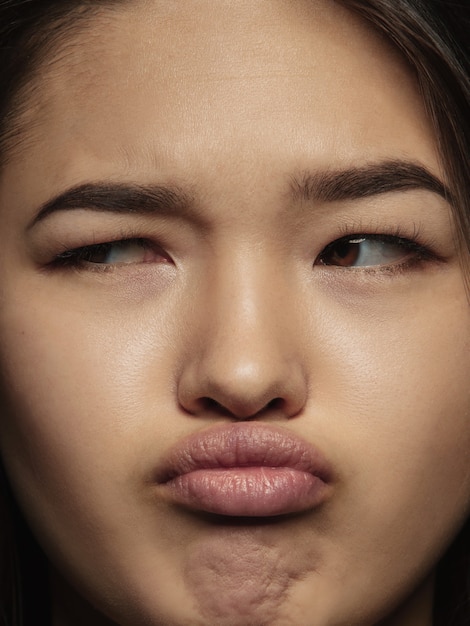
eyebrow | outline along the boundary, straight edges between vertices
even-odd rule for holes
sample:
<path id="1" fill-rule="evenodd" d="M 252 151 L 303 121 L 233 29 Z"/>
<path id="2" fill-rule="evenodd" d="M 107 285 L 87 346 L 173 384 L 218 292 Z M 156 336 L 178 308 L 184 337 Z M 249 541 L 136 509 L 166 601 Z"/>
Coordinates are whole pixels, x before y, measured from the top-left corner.
<path id="1" fill-rule="evenodd" d="M 291 192 L 295 200 L 323 202 L 327 203 L 361 199 L 392 192 L 412 190 L 426 190 L 438 194 L 448 201 L 451 201 L 451 192 L 441 180 L 424 167 L 416 163 L 399 160 L 391 160 L 378 163 L 334 171 L 305 172 L 291 178 Z"/>
<path id="2" fill-rule="evenodd" d="M 421 165 L 411 162 L 394 160 L 339 170 L 330 170 L 314 172 L 304 172 L 291 178 L 290 191 L 293 199 L 328 203 L 359 199 L 392 192 L 421 189 L 433 192 L 449 201 L 452 197 L 450 191 L 442 181 Z M 203 222 L 195 207 L 192 196 L 179 187 L 156 185 L 145 186 L 129 183 L 96 182 L 82 184 L 71 188 L 46 202 L 40 207 L 28 228 L 31 228 L 55 212 L 80 209 L 124 214 L 178 216 L 198 223 Z"/>
<path id="3" fill-rule="evenodd" d="M 97 182 L 78 185 L 67 190 L 41 205 L 28 228 L 31 228 L 55 212 L 82 209 L 123 214 L 152 215 L 169 216 L 186 218 L 191 221 L 200 222 L 192 197 L 188 193 L 177 187 L 157 185 L 144 186 L 126 183 Z"/>

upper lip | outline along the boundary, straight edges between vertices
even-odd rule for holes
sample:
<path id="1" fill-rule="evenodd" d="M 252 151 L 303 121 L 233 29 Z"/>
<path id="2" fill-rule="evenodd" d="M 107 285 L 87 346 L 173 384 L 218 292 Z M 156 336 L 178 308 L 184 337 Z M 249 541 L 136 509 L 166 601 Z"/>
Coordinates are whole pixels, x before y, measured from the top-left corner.
<path id="1" fill-rule="evenodd" d="M 283 467 L 310 473 L 327 483 L 332 480 L 332 469 L 322 453 L 315 447 L 288 429 L 254 422 L 218 425 L 189 435 L 173 446 L 165 456 L 156 473 L 156 482 L 162 484 L 184 474 L 203 469 L 225 469 L 247 467 Z"/>

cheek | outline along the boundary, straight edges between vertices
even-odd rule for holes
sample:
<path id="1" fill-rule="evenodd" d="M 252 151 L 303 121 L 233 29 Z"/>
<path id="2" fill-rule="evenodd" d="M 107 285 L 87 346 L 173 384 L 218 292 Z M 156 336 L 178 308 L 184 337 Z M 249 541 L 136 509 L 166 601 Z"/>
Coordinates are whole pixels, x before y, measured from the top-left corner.
<path id="1" fill-rule="evenodd" d="M 410 293 L 410 286 L 402 292 L 384 289 L 384 295 L 370 297 L 339 299 L 332 305 L 324 307 L 325 312 L 317 331 L 312 330 L 312 344 L 317 343 L 317 364 L 312 360 L 313 379 L 312 402 L 317 396 L 336 412 L 333 428 L 338 424 L 338 431 L 346 431 L 354 441 L 370 441 L 368 455 L 375 459 L 374 448 L 381 455 L 413 456 L 437 452 L 452 443 L 459 449 L 462 437 L 465 442 L 470 434 L 470 387 L 467 382 L 470 363 L 470 306 L 458 276 L 420 288 L 419 281 L 415 293 Z"/>
<path id="2" fill-rule="evenodd" d="M 126 580 L 137 569 L 136 586 L 144 568 L 151 569 L 159 557 L 174 565 L 178 556 L 167 557 L 178 542 L 179 525 L 167 524 L 161 505 L 155 503 L 146 480 L 178 431 L 167 426 L 176 412 L 169 372 L 173 371 L 175 359 L 174 338 L 163 305 L 158 316 L 145 316 L 143 303 L 139 313 L 120 306 L 96 311 L 69 295 L 68 302 L 36 297 L 33 305 L 11 299 L 12 306 L 3 309 L 0 320 L 2 355 L 2 395 L 5 412 L 0 428 L 1 453 L 18 500 L 47 553 L 59 568 L 80 579 L 93 592 L 104 597 L 126 595 L 126 583 L 121 591 L 115 590 L 115 579 Z M 61 312 L 52 317 L 51 310 Z"/>
<path id="3" fill-rule="evenodd" d="M 341 596 L 344 607 L 354 607 L 373 579 L 376 587 L 375 604 L 382 602 L 385 588 L 395 598 L 432 567 L 468 513 L 470 500 L 470 393 L 466 375 L 470 367 L 470 328 L 468 302 L 438 294 L 418 294 L 419 308 L 410 305 L 410 298 L 372 299 L 353 306 L 321 293 L 306 294 L 299 289 L 306 316 L 292 312 L 292 340 L 302 347 L 298 352 L 309 375 L 309 399 L 304 412 L 291 426 L 324 450 L 338 471 L 336 494 L 322 516 L 324 538 L 319 539 L 316 525 L 301 524 L 302 537 L 318 548 L 321 576 L 319 591 L 333 607 Z M 98 553 L 104 585 L 113 584 L 104 567 L 116 567 L 123 582 L 131 578 L 138 589 L 142 575 L 142 562 L 151 570 L 156 558 L 173 565 L 173 581 L 179 579 L 182 548 L 173 552 L 167 546 L 185 545 L 189 528 L 144 496 L 143 478 L 171 443 L 188 432 L 188 417 L 179 412 L 174 383 L 188 353 L 203 342 L 191 324 L 193 312 L 182 305 L 181 298 L 168 295 L 133 306 L 108 302 L 100 307 L 70 293 L 63 301 L 46 293 L 29 303 L 10 297 L 11 305 L 1 310 L 2 390 L 6 413 L 1 425 L 1 451 L 16 490 L 51 555 L 81 569 L 81 579 L 101 584 L 95 572 Z"/>
<path id="4" fill-rule="evenodd" d="M 100 518 L 108 500 L 115 503 L 107 509 L 112 512 L 125 493 L 134 491 L 143 471 L 152 466 L 166 442 L 162 426 L 162 414 L 169 416 L 174 409 L 169 374 L 174 365 L 175 355 L 170 328 L 165 310 L 161 310 L 157 321 L 124 306 L 90 307 L 91 301 L 69 296 L 68 302 L 50 297 L 36 297 L 31 307 L 18 300 L 2 312 L 0 321 L 2 353 L 2 393 L 6 414 L 1 426 L 2 455 L 20 497 L 24 497 L 30 509 L 36 507 L 62 513 L 73 519 L 74 515 Z"/>
<path id="5" fill-rule="evenodd" d="M 175 380 L 187 353 L 205 339 L 195 336 L 180 297 L 163 294 L 134 305 L 109 299 L 91 308 L 80 298 L 69 295 L 66 302 L 46 293 L 32 303 L 15 301 L 3 310 L 0 321 L 4 398 L 10 405 L 10 418 L 2 424 L 2 448 L 7 459 L 25 458 L 18 470 L 23 473 L 28 466 L 31 478 L 41 475 L 40 487 L 57 482 L 57 467 L 62 475 L 77 467 L 83 468 L 83 477 L 91 475 L 94 464 L 112 481 L 135 464 L 137 449 L 143 461 L 152 460 L 185 426 L 175 398 Z M 411 498 L 413 492 L 449 494 L 449 483 L 469 493 L 467 452 L 470 441 L 470 391 L 466 376 L 470 366 L 470 329 L 465 337 L 461 328 L 470 328 L 470 313 L 464 296 L 458 301 L 444 293 L 416 295 L 421 307 L 411 306 L 409 297 L 390 301 L 377 299 L 357 304 L 357 297 L 346 302 L 323 296 L 304 294 L 307 314 L 291 337 L 305 348 L 303 356 L 310 380 L 310 397 L 302 427 L 332 455 L 344 475 L 360 477 L 351 484 Z M 451 285 L 448 293 L 455 294 L 457 290 Z"/>
<path id="6" fill-rule="evenodd" d="M 317 397 L 316 413 L 328 417 L 327 447 L 332 450 L 337 467 L 341 468 L 340 485 L 343 495 L 331 504 L 331 535 L 338 548 L 333 559 L 339 579 L 350 588 L 349 572 L 354 568 L 359 586 L 370 581 L 370 571 L 374 571 L 377 588 L 392 589 L 394 584 L 403 584 L 410 573 L 429 571 L 467 516 L 470 508 L 470 388 L 467 381 L 470 364 L 470 310 L 464 293 L 460 299 L 447 297 L 444 289 L 442 294 L 419 294 L 417 306 L 409 301 L 367 302 L 360 310 L 336 306 L 324 321 L 323 335 L 332 338 L 322 353 L 323 368 L 318 367 L 312 395 Z"/>

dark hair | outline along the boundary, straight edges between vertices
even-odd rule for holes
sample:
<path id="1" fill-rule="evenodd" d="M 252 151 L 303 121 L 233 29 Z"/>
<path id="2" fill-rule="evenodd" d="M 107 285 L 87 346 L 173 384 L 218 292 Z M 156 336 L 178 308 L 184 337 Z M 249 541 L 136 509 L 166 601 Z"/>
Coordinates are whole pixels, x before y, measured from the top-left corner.
<path id="1" fill-rule="evenodd" d="M 470 287 L 470 5 L 468 0 L 340 0 L 343 5 L 360 14 L 387 37 L 404 55 L 415 72 L 429 116 L 434 128 L 451 195 L 449 199 L 455 215 L 456 231 L 466 269 L 467 282 Z M 55 53 L 105 8 L 109 8 L 126 0 L 0 0 L 0 167 L 22 142 L 27 101 L 37 84 L 34 80 L 41 65 L 54 62 Z M 5 625 L 14 626 L 47 623 L 47 562 L 31 535 L 19 512 L 2 471 L 0 472 L 0 522 L 4 544 L 0 548 L 0 617 Z M 435 600 L 435 626 L 465 626 L 470 624 L 470 527 L 468 522 L 439 564 Z"/>
<path id="2" fill-rule="evenodd" d="M 415 71 L 424 102 L 437 138 L 441 161 L 448 178 L 452 196 L 449 200 L 454 212 L 456 227 L 456 236 L 461 248 L 467 287 L 470 294 L 470 3 L 466 0 L 457 1 L 447 0 L 341 0 L 343 4 L 356 11 L 383 33 L 398 47 Z M 442 559 L 437 573 L 434 613 L 434 626 L 470 626 L 470 519 Z"/>
<path id="3" fill-rule="evenodd" d="M 415 72 L 425 105 L 437 138 L 442 164 L 448 177 L 452 196 L 449 200 L 454 212 L 457 238 L 463 252 L 462 259 L 466 267 L 467 287 L 470 287 L 470 196 L 468 192 L 470 183 L 470 77 L 470 3 L 466 0 L 341 0 L 342 4 L 358 12 L 389 38 L 403 54 Z"/>

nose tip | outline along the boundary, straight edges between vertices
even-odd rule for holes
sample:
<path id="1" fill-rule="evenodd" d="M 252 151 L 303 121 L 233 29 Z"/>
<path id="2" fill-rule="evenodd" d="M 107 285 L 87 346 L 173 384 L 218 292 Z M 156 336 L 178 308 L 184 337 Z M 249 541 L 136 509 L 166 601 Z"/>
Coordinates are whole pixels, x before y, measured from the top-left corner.
<path id="1" fill-rule="evenodd" d="M 256 419 L 266 414 L 289 418 L 299 413 L 305 404 L 307 386 L 300 366 L 288 359 L 255 349 L 250 355 L 250 347 L 241 345 L 239 349 L 241 359 L 232 353 L 217 354 L 216 352 L 206 353 L 202 359 L 197 359 L 186 368 L 180 380 L 178 392 L 180 405 L 189 413 L 196 416 L 214 414 L 240 420 Z"/>
<path id="2" fill-rule="evenodd" d="M 189 413 L 198 416 L 217 415 L 240 420 L 254 419 L 269 415 L 273 419 L 293 417 L 301 411 L 307 400 L 307 368 L 302 357 L 304 347 L 301 336 L 302 320 L 297 318 L 293 306 L 286 307 L 283 303 L 292 302 L 292 280 L 286 277 L 283 264 L 274 262 L 278 254 L 269 254 L 260 246 L 242 246 L 235 255 L 234 246 L 225 245 L 213 265 L 212 274 L 205 278 L 203 288 L 199 289 L 192 312 L 191 325 L 185 338 L 185 356 L 177 383 L 179 405 Z"/>

